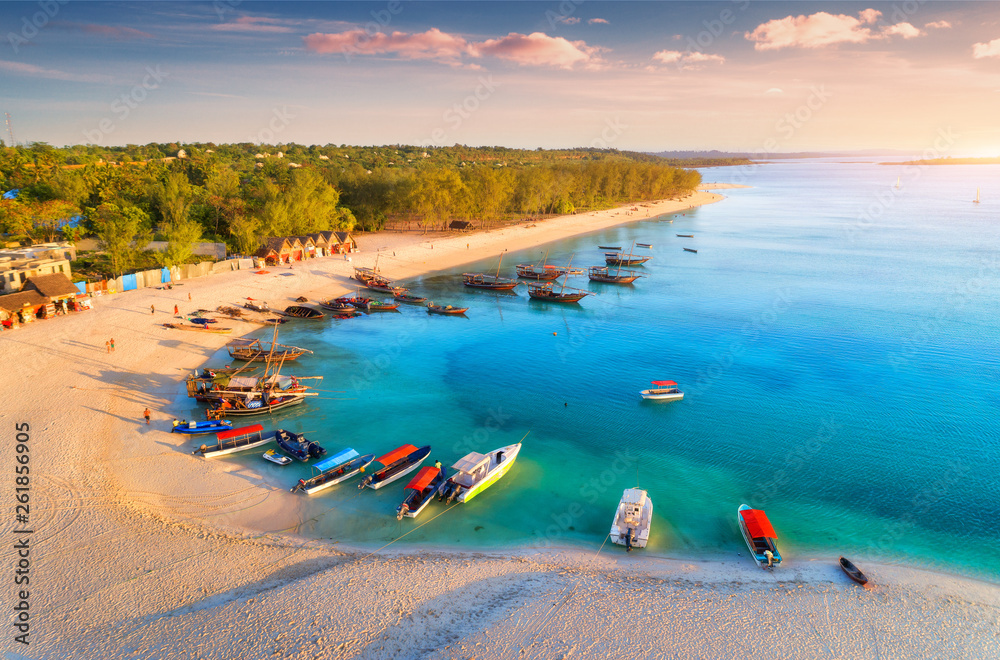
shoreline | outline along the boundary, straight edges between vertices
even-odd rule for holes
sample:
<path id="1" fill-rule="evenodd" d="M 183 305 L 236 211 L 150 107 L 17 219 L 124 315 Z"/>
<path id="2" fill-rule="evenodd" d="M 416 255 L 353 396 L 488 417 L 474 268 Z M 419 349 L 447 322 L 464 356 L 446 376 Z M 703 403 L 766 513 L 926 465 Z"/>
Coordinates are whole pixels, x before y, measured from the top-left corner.
<path id="1" fill-rule="evenodd" d="M 0 412 L 4 424 L 29 422 L 32 436 L 33 612 L 37 612 L 31 654 L 43 657 L 241 658 L 276 657 L 505 657 L 634 657 L 636 646 L 654 654 L 726 657 L 770 651 L 789 657 L 874 656 L 856 646 L 875 636 L 895 655 L 916 652 L 945 657 L 982 655 L 995 641 L 995 609 L 1000 606 L 1000 592 L 992 582 L 910 566 L 865 561 L 862 566 L 879 586 L 867 592 L 852 585 L 828 557 L 797 556 L 772 572 L 759 570 L 747 557 L 722 552 L 721 558 L 666 557 L 607 546 L 599 552 L 569 544 L 537 548 L 481 550 L 398 544 L 371 549 L 297 534 L 303 524 L 286 489 L 273 487 L 256 470 L 190 456 L 191 437 L 169 433 L 170 409 L 185 400 L 179 380 L 204 364 L 231 339 L 263 328 L 235 320 L 233 336 L 176 332 L 162 327 L 164 309 L 230 306 L 248 295 L 270 301 L 350 291 L 354 266 L 372 265 L 378 247 L 398 254 L 382 271 L 396 280 L 431 272 L 494 256 L 499 248 L 519 249 L 647 218 L 623 213 L 621 209 L 549 219 L 528 230 L 521 226 L 434 239 L 434 249 L 412 236 L 371 234 L 351 262 L 328 257 L 259 276 L 245 270 L 186 281 L 171 290 L 146 289 L 95 299 L 95 309 L 0 333 L 8 377 L 0 387 L 14 406 Z M 140 414 L 146 405 L 155 413 L 148 428 Z M 116 339 L 116 353 L 106 353 L 105 340 Z M 15 523 L 9 516 L 3 525 L 10 539 Z M 0 649 L 18 651 L 9 635 Z M 13 477 L 7 469 L 4 485 L 13 493 Z M 15 562 L 16 551 L 8 545 L 5 558 Z M 831 607 L 848 616 L 830 618 Z M 707 204 L 723 197 L 706 193 Z"/>

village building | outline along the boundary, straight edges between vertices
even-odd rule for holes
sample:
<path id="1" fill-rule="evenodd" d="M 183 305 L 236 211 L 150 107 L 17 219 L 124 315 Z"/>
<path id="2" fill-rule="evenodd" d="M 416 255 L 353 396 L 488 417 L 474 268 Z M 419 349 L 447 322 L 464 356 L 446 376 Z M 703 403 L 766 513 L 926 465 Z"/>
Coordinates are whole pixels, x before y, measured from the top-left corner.
<path id="1" fill-rule="evenodd" d="M 0 321 L 4 328 L 9 328 L 38 319 L 46 319 L 73 310 L 90 307 L 80 300 L 85 298 L 72 283 L 67 275 L 59 273 L 31 277 L 20 292 L 0 296 Z"/>

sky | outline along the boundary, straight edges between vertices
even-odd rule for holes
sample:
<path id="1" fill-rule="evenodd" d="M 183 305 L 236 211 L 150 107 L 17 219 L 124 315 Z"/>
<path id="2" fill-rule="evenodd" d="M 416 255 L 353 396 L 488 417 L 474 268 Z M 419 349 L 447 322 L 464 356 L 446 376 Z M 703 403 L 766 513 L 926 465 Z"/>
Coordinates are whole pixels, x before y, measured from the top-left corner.
<path id="1" fill-rule="evenodd" d="M 486 2 L 387 0 L 379 2 L 100 2 L 43 0 L 0 3 L 0 110 L 10 114 L 16 143 L 117 145 L 168 142 L 453 145 L 564 148 L 589 146 L 648 151 L 703 149 L 773 153 L 818 150 L 895 149 L 921 156 L 1000 156 L 1000 3 L 899 0 L 890 3 L 717 1 L 709 2 L 600 2 L 589 0 Z"/>

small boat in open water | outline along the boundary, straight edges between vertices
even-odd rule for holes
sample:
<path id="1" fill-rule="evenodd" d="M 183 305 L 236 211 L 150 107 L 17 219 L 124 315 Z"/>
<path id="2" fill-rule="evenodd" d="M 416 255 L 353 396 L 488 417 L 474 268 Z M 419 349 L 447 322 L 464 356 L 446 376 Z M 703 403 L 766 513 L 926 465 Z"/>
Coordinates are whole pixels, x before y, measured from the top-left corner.
<path id="1" fill-rule="evenodd" d="M 311 467 L 315 473 L 310 479 L 300 479 L 290 492 L 302 491 L 307 494 L 311 494 L 343 482 L 357 474 L 361 473 L 375 458 L 374 454 L 360 456 L 357 451 L 352 448 L 347 448 L 331 457 L 316 463 Z"/>
<path id="2" fill-rule="evenodd" d="M 603 250 L 607 250 L 618 251 L 622 250 L 622 246 L 608 246 L 600 245 L 599 244 L 598 249 Z"/>
<path id="3" fill-rule="evenodd" d="M 217 441 L 214 445 L 203 444 L 191 453 L 196 454 L 200 453 L 206 458 L 213 458 L 251 449 L 273 441 L 271 436 L 262 436 L 263 426 L 259 424 L 233 429 L 217 433 Z"/>
<path id="4" fill-rule="evenodd" d="M 589 280 L 599 282 L 617 284 L 630 284 L 643 275 L 636 271 L 628 270 L 622 270 L 620 266 L 616 268 L 610 268 L 607 266 L 594 266 L 589 269 Z"/>
<path id="5" fill-rule="evenodd" d="M 564 303 L 576 303 L 588 295 L 592 295 L 592 292 L 585 290 L 566 286 L 566 279 L 558 288 L 554 282 L 542 282 L 530 283 L 528 286 L 528 292 L 531 299 L 553 302 Z"/>
<path id="6" fill-rule="evenodd" d="M 541 280 L 545 281 L 557 279 L 562 274 L 558 267 L 544 264 L 547 258 L 547 252 L 546 252 L 541 263 L 537 264 L 520 264 L 516 266 L 516 272 L 518 276 L 527 279 Z"/>
<path id="7" fill-rule="evenodd" d="M 488 488 L 507 473 L 513 465 L 521 448 L 521 443 L 498 448 L 486 455 L 475 452 L 470 453 L 452 466 L 456 471 L 441 487 L 438 499 L 465 503 Z"/>
<path id="8" fill-rule="evenodd" d="M 849 560 L 842 556 L 839 559 L 839 563 L 842 569 L 849 578 L 860 585 L 866 586 L 868 582 L 868 577 Z"/>
<path id="9" fill-rule="evenodd" d="M 738 509 L 738 525 L 750 551 L 758 566 L 765 568 L 771 568 L 780 563 L 782 559 L 776 545 L 776 534 L 764 511 L 753 509 L 745 504 L 741 504 Z"/>
<path id="10" fill-rule="evenodd" d="M 414 518 L 433 500 L 434 496 L 444 482 L 444 475 L 439 467 L 433 466 L 426 466 L 421 469 L 405 488 L 412 490 L 406 496 L 401 504 L 396 509 L 396 520 L 401 520 L 404 516 Z"/>
<path id="11" fill-rule="evenodd" d="M 697 249 L 695 249 L 684 247 L 683 250 L 686 251 L 694 253 L 698 253 Z"/>
<path id="12" fill-rule="evenodd" d="M 649 537 L 653 510 L 652 502 L 646 491 L 638 488 L 631 488 L 625 490 L 616 511 L 610 531 L 610 539 L 616 544 L 625 546 L 628 552 L 634 547 L 642 548 L 646 546 Z"/>
<path id="13" fill-rule="evenodd" d="M 683 399 L 684 394 L 679 390 L 676 382 L 671 380 L 665 380 L 661 381 L 652 381 L 653 388 L 641 391 L 640 393 L 643 399 L 656 400 L 663 400 L 670 401 Z"/>
<path id="14" fill-rule="evenodd" d="M 469 307 L 463 308 L 459 308 L 449 305 L 443 306 L 434 304 L 433 301 L 427 302 L 427 309 L 428 313 L 451 315 L 461 315 L 468 311 Z"/>
<path id="15" fill-rule="evenodd" d="M 282 429 L 278 429 L 275 434 L 275 439 L 281 449 L 298 460 L 304 462 L 310 459 L 319 457 L 326 454 L 326 450 L 317 443 L 307 439 L 304 434 L 298 434 Z"/>
<path id="16" fill-rule="evenodd" d="M 513 289 L 520 284 L 516 279 L 500 277 L 500 271 L 503 255 L 501 252 L 498 262 L 498 266 L 495 274 L 479 273 L 463 273 L 463 284 L 468 287 L 488 290 L 501 291 L 508 291 Z"/>
<path id="17" fill-rule="evenodd" d="M 419 448 L 406 444 L 376 459 L 384 467 L 363 479 L 359 485 L 359 489 L 368 487 L 376 490 L 399 479 L 417 469 L 430 453 L 432 447 L 426 446 Z"/>

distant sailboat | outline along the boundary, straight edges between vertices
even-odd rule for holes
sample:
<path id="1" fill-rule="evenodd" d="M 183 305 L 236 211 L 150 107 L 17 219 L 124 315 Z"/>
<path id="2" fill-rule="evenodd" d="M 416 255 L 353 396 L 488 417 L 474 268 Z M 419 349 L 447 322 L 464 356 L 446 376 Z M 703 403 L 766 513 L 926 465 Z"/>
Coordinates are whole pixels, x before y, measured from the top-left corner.
<path id="1" fill-rule="evenodd" d="M 976 204 L 980 203 L 980 190 L 977 186 L 977 192 L 976 197 L 973 203 L 977 203 Z"/>
<path id="2" fill-rule="evenodd" d="M 900 188 L 900 178 L 898 175 L 897 180 L 897 181 L 895 185 L 895 188 L 898 189 Z"/>

